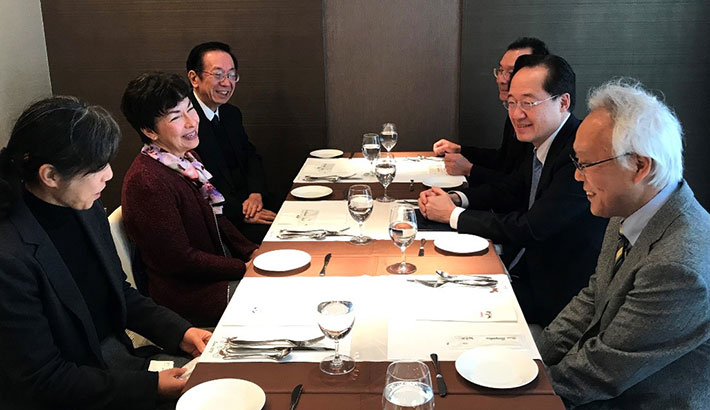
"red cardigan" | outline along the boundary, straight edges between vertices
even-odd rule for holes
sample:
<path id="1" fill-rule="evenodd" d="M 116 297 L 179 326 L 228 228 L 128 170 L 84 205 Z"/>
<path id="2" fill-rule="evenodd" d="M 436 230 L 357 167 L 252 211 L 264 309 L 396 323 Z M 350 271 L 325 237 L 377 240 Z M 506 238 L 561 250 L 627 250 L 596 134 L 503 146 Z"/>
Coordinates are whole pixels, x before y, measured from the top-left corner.
<path id="1" fill-rule="evenodd" d="M 204 326 L 215 326 L 227 304 L 227 282 L 241 279 L 245 272 L 245 263 L 257 246 L 249 241 L 225 218 L 218 217 L 222 241 L 231 249 L 233 258 L 223 256 L 215 219 L 211 207 L 194 184 L 175 171 L 147 156 L 139 153 L 124 178 L 122 190 L 122 202 L 124 223 L 129 237 L 137 246 L 148 275 L 149 294 L 156 302 L 169 308 L 196 324 Z"/>

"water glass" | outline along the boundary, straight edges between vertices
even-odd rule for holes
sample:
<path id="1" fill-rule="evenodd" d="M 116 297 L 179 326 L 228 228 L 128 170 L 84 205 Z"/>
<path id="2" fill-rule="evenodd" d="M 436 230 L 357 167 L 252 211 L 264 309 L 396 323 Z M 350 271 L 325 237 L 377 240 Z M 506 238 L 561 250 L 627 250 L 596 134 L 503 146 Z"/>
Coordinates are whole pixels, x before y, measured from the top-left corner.
<path id="1" fill-rule="evenodd" d="M 382 202 L 390 202 L 394 201 L 394 198 L 387 196 L 387 190 L 388 186 L 392 183 L 395 177 L 396 173 L 396 165 L 394 160 L 388 156 L 387 156 L 378 160 L 375 166 L 375 175 L 379 182 L 383 185 L 384 189 L 384 195 L 376 200 Z"/>
<path id="2" fill-rule="evenodd" d="M 373 205 L 373 201 L 371 189 L 368 185 L 358 184 L 351 186 L 348 191 L 348 209 L 350 214 L 357 223 L 359 227 L 359 235 L 351 238 L 350 243 L 360 245 L 370 243 L 372 239 L 364 235 L 362 228 L 365 221 L 372 213 Z"/>
<path id="3" fill-rule="evenodd" d="M 346 374 L 353 370 L 355 366 L 354 359 L 347 355 L 341 355 L 339 352 L 339 341 L 348 335 L 354 324 L 354 311 L 352 302 L 348 301 L 327 301 L 318 304 L 317 310 L 318 314 L 318 324 L 325 336 L 333 340 L 335 344 L 335 350 L 334 354 L 324 358 L 320 363 L 320 369 L 325 373 L 332 375 L 339 375 Z"/>
<path id="4" fill-rule="evenodd" d="M 380 155 L 380 148 L 379 135 L 375 133 L 367 133 L 363 135 L 362 146 L 362 151 L 363 155 L 370 163 L 370 170 L 372 170 L 373 164 L 374 166 L 374 161 L 378 159 Z M 371 171 L 365 174 L 367 176 L 371 176 L 374 174 Z"/>
<path id="5" fill-rule="evenodd" d="M 382 405 L 384 410 L 400 410 L 404 409 L 431 410 L 434 408 L 434 396 L 429 368 L 422 361 L 395 361 L 388 366 L 382 400 Z"/>
<path id="6" fill-rule="evenodd" d="M 415 238 L 418 230 L 415 208 L 409 205 L 404 204 L 395 206 L 390 210 L 389 227 L 389 234 L 395 245 L 401 249 L 402 255 L 402 261 L 387 267 L 388 272 L 394 274 L 410 274 L 416 272 L 416 266 L 406 262 L 405 255 L 406 248 L 411 245 Z"/>
<path id="7" fill-rule="evenodd" d="M 397 142 L 398 138 L 397 126 L 393 123 L 385 123 L 380 134 L 380 142 L 383 148 L 384 147 L 388 153 L 393 149 Z"/>

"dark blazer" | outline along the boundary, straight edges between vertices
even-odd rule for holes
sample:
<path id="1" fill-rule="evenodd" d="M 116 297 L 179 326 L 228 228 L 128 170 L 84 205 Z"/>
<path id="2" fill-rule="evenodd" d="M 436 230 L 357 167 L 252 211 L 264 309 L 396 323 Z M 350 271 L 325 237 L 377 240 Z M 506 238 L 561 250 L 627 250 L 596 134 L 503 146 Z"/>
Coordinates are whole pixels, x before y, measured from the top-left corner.
<path id="1" fill-rule="evenodd" d="M 571 114 L 551 145 L 541 174 L 533 207 L 527 210 L 532 177 L 532 144 L 517 171 L 500 183 L 488 184 L 464 190 L 469 202 L 469 209 L 461 214 L 458 221 L 458 231 L 480 235 L 506 246 L 509 256 L 517 253 L 514 249 L 527 248 L 519 263 L 509 272 L 514 276 L 513 284 L 527 320 L 531 323 L 547 324 L 553 319 L 579 290 L 586 286 L 595 266 L 607 220 L 592 215 L 581 183 L 574 180 L 573 176 L 575 168 L 569 157 L 577 128 L 581 122 Z"/>
<path id="2" fill-rule="evenodd" d="M 155 407 L 157 391 L 157 373 L 107 369 L 89 310 L 65 263 L 48 236 L 23 202 L 18 201 L 7 218 L 0 220 L 0 353 L 0 400 L 4 409 L 62 408 L 73 409 L 82 408 L 151 409 Z M 178 352 L 178 346 L 190 324 L 171 311 L 142 296 L 127 283 L 110 232 L 106 215 L 101 204 L 97 201 L 90 210 L 76 212 L 93 245 L 98 258 L 103 265 L 112 291 L 117 335 L 125 345 L 132 349 L 131 342 L 122 330 L 127 328 L 142 334 L 172 353 Z"/>
<path id="3" fill-rule="evenodd" d="M 263 198 L 267 196 L 267 191 L 262 161 L 254 146 L 249 140 L 242 123 L 242 114 L 238 107 L 227 103 L 219 106 L 219 116 L 222 130 L 216 129 L 212 123 L 207 119 L 200 105 L 195 98 L 193 92 L 188 95 L 200 119 L 198 134 L 200 142 L 195 150 L 199 155 L 205 168 L 214 176 L 210 181 L 224 195 L 226 202 L 223 213 L 238 227 L 243 219 L 242 203 L 252 193 L 261 193 Z M 230 155 L 234 162 L 230 166 L 230 161 L 225 157 Z M 226 138 L 226 142 L 218 140 L 220 135 Z"/>
<path id="4" fill-rule="evenodd" d="M 145 155 L 139 153 L 124 177 L 122 193 L 123 218 L 127 233 L 137 247 L 148 274 L 149 294 L 155 301 L 173 310 L 197 325 L 204 326 L 215 326 L 228 303 L 227 282 L 241 279 L 246 271 L 245 263 L 256 248 L 254 244 L 246 239 L 225 217 L 216 218 L 211 207 L 196 185 L 175 171 Z M 222 244 L 231 252 L 232 257 L 226 257 Z"/>
<path id="5" fill-rule="evenodd" d="M 501 145 L 498 149 L 473 147 L 474 146 L 462 146 L 461 150 L 461 154 L 469 160 L 473 165 L 470 174 L 467 178 L 469 186 L 475 186 L 487 183 L 496 183 L 501 181 L 508 175 L 512 174 L 520 165 L 524 159 L 530 145 L 529 143 L 522 142 L 517 139 L 511 122 L 508 116 L 506 117 Z"/>
<path id="6" fill-rule="evenodd" d="M 649 221 L 617 272 L 612 276 L 621 218 L 611 218 L 595 272 L 588 284 L 544 331 L 537 342 L 542 358 L 548 366 L 555 391 L 572 407 L 584 409 L 707 409 L 710 404 L 710 251 L 710 216 L 697 201 L 684 180 L 667 201 Z"/>

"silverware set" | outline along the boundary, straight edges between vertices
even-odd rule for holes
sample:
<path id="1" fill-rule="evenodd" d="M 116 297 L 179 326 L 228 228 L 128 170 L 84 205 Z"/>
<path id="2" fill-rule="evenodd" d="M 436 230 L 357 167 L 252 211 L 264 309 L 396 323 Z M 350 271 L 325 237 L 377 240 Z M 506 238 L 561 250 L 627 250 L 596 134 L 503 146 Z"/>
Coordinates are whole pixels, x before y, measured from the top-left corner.
<path id="1" fill-rule="evenodd" d="M 343 179 L 354 180 L 359 180 L 362 178 L 355 177 L 355 173 L 348 175 L 339 175 L 335 174 L 331 175 L 320 175 L 316 176 L 306 175 L 303 178 L 304 180 L 309 182 L 314 181 L 327 181 L 331 183 L 336 183 Z"/>
<path id="2" fill-rule="evenodd" d="M 351 235 L 342 233 L 350 228 L 345 228 L 338 230 L 317 229 L 307 230 L 297 230 L 281 229 L 277 235 L 277 238 L 282 239 L 287 239 L 304 238 L 320 240 L 324 239 L 329 236 L 353 236 Z"/>
<path id="3" fill-rule="evenodd" d="M 435 157 L 419 155 L 415 157 L 405 157 L 406 161 L 407 160 L 418 162 L 425 160 L 438 161 L 442 161 L 445 159 L 442 157 Z"/>
<path id="4" fill-rule="evenodd" d="M 224 346 L 219 352 L 223 360 L 233 360 L 254 358 L 267 359 L 278 361 L 285 358 L 293 351 L 333 351 L 335 348 L 312 345 L 324 339 L 324 335 L 315 338 L 307 340 L 275 339 L 256 341 L 242 340 L 234 338 L 227 338 Z"/>
<path id="5" fill-rule="evenodd" d="M 438 288 L 447 285 L 454 285 L 474 287 L 492 288 L 496 288 L 498 281 L 487 276 L 465 275 L 451 275 L 446 272 L 439 270 L 436 271 L 438 277 L 435 279 L 407 279 L 408 282 L 420 284 L 432 288 Z"/>

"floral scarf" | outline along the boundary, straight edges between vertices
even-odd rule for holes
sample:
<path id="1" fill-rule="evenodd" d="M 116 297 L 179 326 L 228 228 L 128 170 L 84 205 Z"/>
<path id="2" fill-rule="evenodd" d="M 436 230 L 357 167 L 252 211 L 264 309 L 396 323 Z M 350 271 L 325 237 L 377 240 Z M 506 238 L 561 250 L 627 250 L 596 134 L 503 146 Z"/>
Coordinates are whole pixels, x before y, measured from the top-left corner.
<path id="1" fill-rule="evenodd" d="M 179 157 L 153 144 L 145 144 L 141 151 L 142 154 L 152 158 L 171 169 L 179 173 L 196 185 L 200 190 L 203 196 L 212 207 L 213 211 L 216 215 L 221 215 L 223 211 L 223 206 L 225 199 L 221 193 L 208 181 L 213 177 L 205 168 L 203 164 L 194 157 L 191 152 L 187 151 L 184 157 Z"/>

